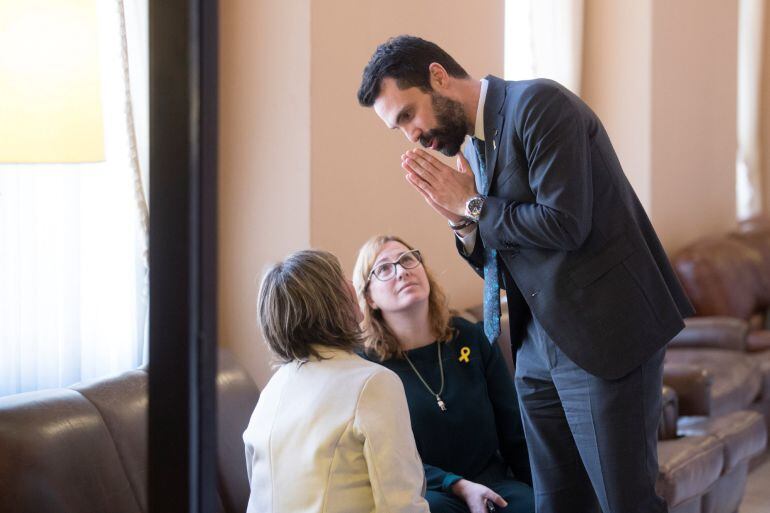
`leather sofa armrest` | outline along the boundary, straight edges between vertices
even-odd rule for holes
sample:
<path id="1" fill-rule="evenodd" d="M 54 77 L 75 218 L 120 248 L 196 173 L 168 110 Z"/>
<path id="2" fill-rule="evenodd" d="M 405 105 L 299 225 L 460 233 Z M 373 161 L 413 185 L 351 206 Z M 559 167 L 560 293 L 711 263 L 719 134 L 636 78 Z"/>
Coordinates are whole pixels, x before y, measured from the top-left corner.
<path id="1" fill-rule="evenodd" d="M 658 440 L 669 440 L 677 438 L 678 404 L 678 398 L 675 391 L 670 386 L 662 386 L 662 398 L 661 417 L 658 429 Z"/>
<path id="2" fill-rule="evenodd" d="M 748 323 L 741 319 L 730 317 L 698 317 L 685 319 L 685 328 L 669 342 L 669 347 L 684 348 L 706 348 L 725 349 L 739 351 L 746 351 L 748 328 Z"/>
<path id="3" fill-rule="evenodd" d="M 663 384 L 674 389 L 678 398 L 679 406 L 678 415 L 708 416 L 711 412 L 711 389 L 713 381 L 713 377 L 709 371 L 696 365 L 666 363 L 664 367 L 663 376 Z"/>
<path id="4" fill-rule="evenodd" d="M 747 341 L 747 352 L 761 352 L 770 349 L 770 330 L 762 329 L 760 330 L 752 331 L 748 334 Z"/>

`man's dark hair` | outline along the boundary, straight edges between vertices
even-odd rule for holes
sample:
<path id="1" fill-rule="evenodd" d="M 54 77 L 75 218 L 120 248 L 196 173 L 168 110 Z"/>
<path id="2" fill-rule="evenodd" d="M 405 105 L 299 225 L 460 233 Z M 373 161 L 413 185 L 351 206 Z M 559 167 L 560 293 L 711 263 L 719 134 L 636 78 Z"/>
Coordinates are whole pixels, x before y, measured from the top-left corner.
<path id="1" fill-rule="evenodd" d="M 418 87 L 424 92 L 431 92 L 429 65 L 434 62 L 442 65 L 450 76 L 458 78 L 468 78 L 468 74 L 454 59 L 436 44 L 414 36 L 402 35 L 388 39 L 384 44 L 379 45 L 364 70 L 361 84 L 357 95 L 360 105 L 371 108 L 380 93 L 382 80 L 389 77 L 395 79 L 399 89 L 406 89 L 412 87 Z"/>

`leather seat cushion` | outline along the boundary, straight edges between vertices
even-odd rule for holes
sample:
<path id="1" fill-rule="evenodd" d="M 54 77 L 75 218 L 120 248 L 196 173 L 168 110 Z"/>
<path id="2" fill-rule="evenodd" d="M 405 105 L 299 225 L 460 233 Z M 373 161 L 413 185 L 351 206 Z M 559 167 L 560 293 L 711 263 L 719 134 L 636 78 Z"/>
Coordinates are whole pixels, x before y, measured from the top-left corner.
<path id="1" fill-rule="evenodd" d="M 715 349 L 684 349 L 668 348 L 666 355 L 666 362 L 695 365 L 707 369 L 713 378 L 712 393 L 711 416 L 717 416 L 744 409 L 757 399 L 762 385 L 762 378 L 757 364 L 744 353 L 735 351 Z"/>

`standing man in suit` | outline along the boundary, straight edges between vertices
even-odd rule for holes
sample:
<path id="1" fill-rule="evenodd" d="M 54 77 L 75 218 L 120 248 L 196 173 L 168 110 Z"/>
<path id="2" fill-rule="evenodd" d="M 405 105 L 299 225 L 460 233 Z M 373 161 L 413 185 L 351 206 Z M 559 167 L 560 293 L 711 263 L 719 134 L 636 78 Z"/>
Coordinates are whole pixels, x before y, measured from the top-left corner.
<path id="1" fill-rule="evenodd" d="M 666 343 L 683 328 L 683 318 L 693 312 L 646 214 L 625 175 L 600 120 L 583 101 L 560 85 L 550 80 L 506 81 L 491 76 L 476 81 L 439 46 L 413 36 L 399 36 L 379 45 L 364 71 L 358 97 L 361 106 L 371 106 L 389 129 L 400 129 L 410 141 L 457 159 L 457 170 L 447 166 L 420 147 L 405 153 L 401 161 L 408 181 L 455 231 L 458 251 L 484 279 L 484 324 L 489 340 L 496 340 L 500 329 L 500 287 L 507 291 L 512 343 L 517 351 L 515 377 L 530 454 L 537 512 L 655 513 L 668 511 L 665 502 L 654 492 L 658 469 L 656 447 L 661 400 L 662 363 Z M 471 139 L 460 154 L 466 135 Z"/>

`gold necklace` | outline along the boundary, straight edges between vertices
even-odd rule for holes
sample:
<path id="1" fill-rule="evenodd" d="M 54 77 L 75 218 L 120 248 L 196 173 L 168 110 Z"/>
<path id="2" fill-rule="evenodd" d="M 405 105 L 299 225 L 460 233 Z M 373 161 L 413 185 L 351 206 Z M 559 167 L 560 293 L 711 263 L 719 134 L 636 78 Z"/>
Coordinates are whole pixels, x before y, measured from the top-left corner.
<path id="1" fill-rule="evenodd" d="M 446 405 L 440 396 L 443 391 L 445 382 L 444 377 L 443 366 L 441 356 L 441 342 L 437 342 L 437 347 L 438 361 L 440 370 L 441 382 L 440 388 L 438 392 L 434 392 L 413 364 L 406 353 L 404 351 L 404 357 L 419 379 L 430 393 L 431 395 L 435 396 L 438 407 L 444 412 L 447 411 Z"/>

